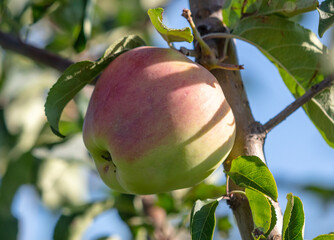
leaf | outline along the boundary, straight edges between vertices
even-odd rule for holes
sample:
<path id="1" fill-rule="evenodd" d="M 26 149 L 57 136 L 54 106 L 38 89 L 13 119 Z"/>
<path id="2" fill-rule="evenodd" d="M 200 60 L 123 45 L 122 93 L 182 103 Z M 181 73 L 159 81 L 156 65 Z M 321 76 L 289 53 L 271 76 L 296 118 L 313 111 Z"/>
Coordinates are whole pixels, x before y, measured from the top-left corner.
<path id="1" fill-rule="evenodd" d="M 173 196 L 170 192 L 166 193 L 161 193 L 157 194 L 157 199 L 156 206 L 158 206 L 164 209 L 165 210 L 167 214 L 174 213 L 178 212 L 178 208 L 177 210 L 176 207 L 175 200 Z"/>
<path id="2" fill-rule="evenodd" d="M 269 201 L 266 196 L 259 192 L 254 190 L 248 189 L 246 187 L 245 192 L 251 209 L 253 221 L 254 221 L 254 229 L 253 233 L 256 239 L 258 239 L 261 235 L 265 236 L 263 235 L 270 230 L 272 216 L 271 211 L 271 205 Z"/>
<path id="3" fill-rule="evenodd" d="M 217 220 L 217 228 L 220 234 L 223 238 L 228 238 L 231 230 L 233 226 L 230 221 L 228 216 L 226 215 L 227 216 L 218 217 Z"/>
<path id="4" fill-rule="evenodd" d="M 132 35 L 123 38 L 110 46 L 106 51 L 102 58 L 96 62 L 86 61 L 78 62 L 67 68 L 50 90 L 45 105 L 45 114 L 53 132 L 60 137 L 64 137 L 59 131 L 59 122 L 62 112 L 66 105 L 81 89 L 95 78 L 119 55 L 133 48 L 145 45 L 144 41 L 137 36 Z"/>
<path id="5" fill-rule="evenodd" d="M 118 212 L 119 215 L 124 222 L 129 223 L 129 222 L 134 216 L 138 215 L 138 213 L 135 206 L 135 200 L 136 196 L 135 195 L 116 193 L 114 193 L 115 201 L 114 208 L 116 208 Z"/>
<path id="6" fill-rule="evenodd" d="M 269 235 L 276 225 L 277 221 L 277 217 L 276 210 L 272 202 L 269 199 L 269 202 L 271 206 L 271 222 L 270 226 L 268 230 L 264 235 L 264 236 L 268 237 Z"/>
<path id="7" fill-rule="evenodd" d="M 321 60 L 326 49 L 316 36 L 315 34 L 296 23 L 290 21 L 276 16 L 265 17 L 251 17 L 240 21 L 233 31 L 233 35 L 237 38 L 251 43 L 264 53 L 277 67 L 286 85 L 292 94 L 297 98 L 301 96 L 314 85 L 322 81 L 324 77 L 320 72 Z M 319 131 L 330 146 L 334 148 L 334 85 L 330 88 L 322 92 L 304 105 L 304 109 Z"/>
<path id="8" fill-rule="evenodd" d="M 91 23 L 88 24 L 89 19 L 88 18 L 87 8 L 88 4 L 88 0 L 83 0 L 81 9 L 82 13 L 81 19 L 81 23 L 79 27 L 80 30 L 79 31 L 77 38 L 74 43 L 74 46 L 73 46 L 76 51 L 76 52 L 80 52 L 84 50 L 86 46 L 87 41 L 87 37 L 89 37 L 90 33 L 90 28 L 87 27 L 92 25 L 91 24 Z"/>
<path id="9" fill-rule="evenodd" d="M 303 209 L 303 205 L 301 201 L 298 197 L 292 195 L 290 192 L 287 196 L 287 200 L 288 200 L 285 212 L 284 211 L 283 221 L 283 225 L 282 236 L 283 240 L 301 240 L 303 239 L 304 231 L 304 224 L 305 218 Z"/>
<path id="10" fill-rule="evenodd" d="M 266 165 L 262 161 L 261 159 L 255 156 L 240 156 L 232 161 L 231 168 L 226 174 L 239 186 L 256 190 L 270 197 L 275 201 L 277 201 L 278 194 L 276 184 L 274 178 Z"/>
<path id="11" fill-rule="evenodd" d="M 156 8 L 154 9 L 150 9 L 148 10 L 148 14 L 152 23 L 156 29 L 160 34 L 167 42 L 169 44 L 172 42 L 179 42 L 186 41 L 190 43 L 193 41 L 193 36 L 189 27 L 188 27 L 181 29 L 174 29 L 166 27 L 162 22 L 163 18 L 163 13 L 164 9 L 162 8 Z"/>
<path id="12" fill-rule="evenodd" d="M 213 237 L 213 235 L 215 227 L 215 211 L 218 205 L 218 201 L 216 200 L 209 199 L 204 201 L 198 200 L 196 201 L 192 209 L 191 214 L 190 225 L 190 229 L 192 240 L 211 240 Z"/>
<path id="13" fill-rule="evenodd" d="M 279 0 L 266 1 L 262 0 L 261 1 L 255 0 L 250 0 L 246 1 L 240 0 L 235 1 L 228 1 L 223 7 L 223 18 L 224 22 L 228 27 L 232 27 L 242 19 L 248 16 L 263 16 L 268 15 L 277 14 L 283 17 L 292 17 L 302 13 L 314 10 L 317 8 L 318 4 L 317 0 L 297 0 L 293 1 Z"/>
<path id="14" fill-rule="evenodd" d="M 29 152 L 24 154 L 17 159 L 12 159 L 11 158 L 6 171 L 2 177 L 0 187 L 0 239 L 5 239 L 12 240 L 17 239 L 16 237 L 18 230 L 18 223 L 17 219 L 12 216 L 11 212 L 11 208 L 13 201 L 15 195 L 18 189 L 24 184 L 35 183 L 35 178 L 37 175 L 37 159 Z"/>
<path id="15" fill-rule="evenodd" d="M 11 215 L 11 207 L 14 196 L 17 191 L 21 185 L 31 183 L 35 183 L 37 172 L 38 161 L 29 151 L 21 156 L 17 159 L 11 159 L 7 167 L 7 169 L 1 180 L 0 191 L 0 215 Z"/>
<path id="16" fill-rule="evenodd" d="M 33 20 L 33 23 L 35 23 L 39 20 L 46 14 L 48 9 L 57 1 L 54 0 L 45 0 L 47 1 L 42 1 L 31 3 L 31 7 Z"/>
<path id="17" fill-rule="evenodd" d="M 196 200 L 204 200 L 208 198 L 212 199 L 217 198 L 226 194 L 226 185 L 219 186 L 212 184 L 208 184 L 203 182 L 191 188 L 186 194 L 183 199 L 184 203 L 192 205 Z"/>
<path id="18" fill-rule="evenodd" d="M 334 234 L 323 234 L 325 235 L 320 235 L 313 239 L 314 240 L 333 240 L 334 238 Z"/>
<path id="19" fill-rule="evenodd" d="M 318 197 L 320 197 L 323 202 L 322 206 L 324 206 L 330 202 L 330 201 L 334 201 L 334 188 L 332 187 L 328 187 L 315 185 L 311 184 L 313 185 L 306 185 L 302 187 L 302 190 L 308 191 L 308 192 L 313 194 L 317 196 Z"/>
<path id="20" fill-rule="evenodd" d="M 325 32 L 332 26 L 334 25 L 334 0 L 325 0 L 320 4 L 319 8 L 317 8 L 319 15 L 319 20 L 318 33 L 321 38 Z"/>
<path id="21" fill-rule="evenodd" d="M 94 218 L 103 212 L 111 208 L 114 203 L 112 199 L 110 199 L 100 202 L 95 202 L 86 206 L 84 206 L 79 210 L 74 210 L 71 214 L 65 215 L 67 214 L 61 216 L 58 221 L 55 228 L 53 238 L 54 240 L 75 239 L 83 239 L 83 236 L 86 231 L 88 226 L 93 222 Z"/>
<path id="22" fill-rule="evenodd" d="M 0 239 L 13 240 L 17 240 L 18 230 L 18 223 L 17 219 L 12 216 L 7 216 L 0 214 Z"/>

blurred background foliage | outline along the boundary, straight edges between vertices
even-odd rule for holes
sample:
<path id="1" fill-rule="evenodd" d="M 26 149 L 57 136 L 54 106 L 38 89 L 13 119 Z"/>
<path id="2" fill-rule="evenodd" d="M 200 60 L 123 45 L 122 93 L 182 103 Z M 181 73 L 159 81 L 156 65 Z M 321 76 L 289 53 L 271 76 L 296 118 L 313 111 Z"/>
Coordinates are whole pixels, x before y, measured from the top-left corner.
<path id="1" fill-rule="evenodd" d="M 116 193 L 104 186 L 99 177 L 93 162 L 85 148 L 82 141 L 81 130 L 85 112 L 93 87 L 88 85 L 66 108 L 62 116 L 60 128 L 68 137 L 60 139 L 51 132 L 44 114 L 44 105 L 48 90 L 61 74 L 55 70 L 44 66 L 14 53 L 0 49 L 0 178 L 0 239 L 37 239 L 45 239 L 45 234 L 25 236 L 25 218 L 19 216 L 15 202 L 22 191 L 35 196 L 44 210 L 54 216 L 55 221 L 48 222 L 54 230 L 53 236 L 46 236 L 55 239 L 84 239 L 84 234 L 95 218 L 107 210 L 116 209 L 120 220 L 126 223 L 132 239 L 146 239 L 154 234 L 155 224 L 146 213 L 141 197 Z M 164 0 L 155 1 L 143 0 L 2 0 L 0 4 L 0 30 L 16 37 L 22 41 L 58 54 L 73 61 L 98 59 L 107 47 L 116 40 L 126 35 L 137 34 L 151 44 L 152 27 L 146 12 L 150 8 L 160 6 L 168 6 L 169 2 Z M 173 228 L 173 234 L 184 234 L 188 238 L 187 227 L 190 210 L 194 201 L 199 198 L 216 197 L 225 192 L 224 186 L 217 186 L 206 182 L 192 189 L 162 194 L 153 197 L 153 205 L 164 209 Z M 219 229 L 226 235 L 231 226 L 225 213 L 220 217 Z M 110 239 L 112 235 L 101 232 L 89 239 Z M 38 223 L 39 214 L 30 217 L 29 221 Z M 117 221 L 105 222 L 117 230 Z"/>
<path id="2" fill-rule="evenodd" d="M 116 239 L 118 235 L 125 239 L 147 239 L 155 234 L 156 225 L 145 211 L 145 202 L 142 197 L 112 192 L 102 183 L 91 159 L 82 142 L 81 130 L 85 112 L 93 86 L 87 86 L 64 110 L 60 123 L 61 132 L 68 136 L 64 139 L 60 139 L 51 132 L 44 114 L 44 105 L 48 90 L 61 74 L 55 70 L 0 48 L 0 239 L 10 240 L 15 239 Z M 159 6 L 167 8 L 174 1 L 160 0 L 155 1 L 145 0 L 0 0 L 0 31 L 11 34 L 25 42 L 58 54 L 74 61 L 98 59 L 109 45 L 125 35 L 136 34 L 142 37 L 149 46 L 153 44 L 153 29 L 146 13 L 147 9 Z M 190 210 L 195 200 L 221 196 L 225 191 L 224 181 L 219 174 L 215 174 L 207 180 L 194 188 L 156 195 L 151 200 L 152 205 L 164 210 L 167 216 L 170 233 L 182 239 L 189 239 L 188 227 Z M 216 239 L 231 237 L 232 218 L 226 204 L 217 211 Z M 334 188 L 312 185 L 295 185 L 298 189 L 307 191 L 319 197 L 326 204 L 333 202 Z M 37 211 L 30 211 L 24 203 L 25 199 L 33 199 L 38 207 Z M 107 211 L 112 218 L 104 217 Z M 28 217 L 21 212 L 28 212 Z M 28 230 L 28 226 L 36 226 Z M 44 228 L 38 228 L 40 223 Z"/>

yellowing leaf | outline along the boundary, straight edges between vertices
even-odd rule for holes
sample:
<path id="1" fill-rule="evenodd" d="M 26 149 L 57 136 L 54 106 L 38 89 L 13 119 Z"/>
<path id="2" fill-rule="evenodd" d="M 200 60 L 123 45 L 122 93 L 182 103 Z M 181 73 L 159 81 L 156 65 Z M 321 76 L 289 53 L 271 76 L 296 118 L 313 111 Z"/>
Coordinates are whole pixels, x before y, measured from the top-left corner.
<path id="1" fill-rule="evenodd" d="M 193 41 L 193 36 L 189 27 L 188 27 L 181 29 L 174 29 L 166 27 L 162 22 L 163 18 L 163 11 L 165 11 L 161 8 L 157 8 L 153 9 L 148 9 L 148 14 L 152 23 L 156 29 L 160 34 L 167 42 L 170 45 L 171 42 L 180 42 L 185 41 L 189 42 L 189 43 Z"/>

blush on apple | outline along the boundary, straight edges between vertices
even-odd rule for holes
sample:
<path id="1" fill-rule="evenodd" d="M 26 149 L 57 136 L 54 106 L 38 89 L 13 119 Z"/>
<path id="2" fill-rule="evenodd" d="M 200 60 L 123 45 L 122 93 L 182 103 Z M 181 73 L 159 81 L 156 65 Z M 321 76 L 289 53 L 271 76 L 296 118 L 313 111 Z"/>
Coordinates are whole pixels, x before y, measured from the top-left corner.
<path id="1" fill-rule="evenodd" d="M 222 163 L 229 153 L 233 145 L 235 137 L 235 123 L 233 114 L 215 77 L 203 67 L 193 62 L 176 50 L 151 47 L 141 47 L 129 51 L 116 58 L 105 70 L 99 79 L 92 95 L 84 122 L 83 133 L 84 143 L 94 159 L 101 178 L 111 188 L 122 193 L 145 194 L 151 194 L 194 186 L 206 178 Z"/>

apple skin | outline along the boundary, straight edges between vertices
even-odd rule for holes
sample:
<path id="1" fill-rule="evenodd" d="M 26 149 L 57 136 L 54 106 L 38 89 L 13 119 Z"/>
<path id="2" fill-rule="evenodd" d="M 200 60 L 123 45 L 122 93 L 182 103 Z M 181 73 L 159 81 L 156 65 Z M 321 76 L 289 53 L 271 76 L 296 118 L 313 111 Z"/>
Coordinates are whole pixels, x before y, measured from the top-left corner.
<path id="1" fill-rule="evenodd" d="M 105 70 L 99 79 L 92 94 L 85 118 L 83 129 L 83 138 L 86 146 L 93 158 L 101 178 L 110 188 L 123 193 L 140 194 L 152 194 L 190 187 L 196 185 L 210 175 L 226 158 L 233 146 L 235 137 L 235 123 L 233 114 L 215 77 L 206 69 L 175 50 L 152 47 L 139 47 L 125 53 L 116 58 Z"/>

